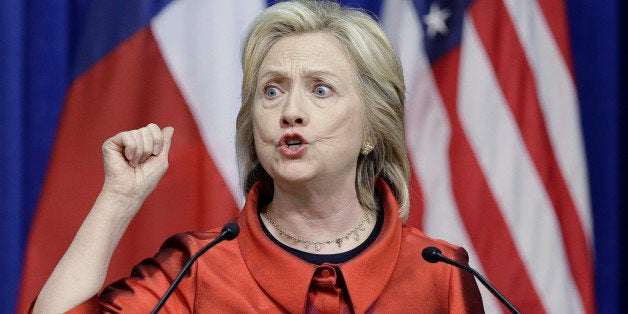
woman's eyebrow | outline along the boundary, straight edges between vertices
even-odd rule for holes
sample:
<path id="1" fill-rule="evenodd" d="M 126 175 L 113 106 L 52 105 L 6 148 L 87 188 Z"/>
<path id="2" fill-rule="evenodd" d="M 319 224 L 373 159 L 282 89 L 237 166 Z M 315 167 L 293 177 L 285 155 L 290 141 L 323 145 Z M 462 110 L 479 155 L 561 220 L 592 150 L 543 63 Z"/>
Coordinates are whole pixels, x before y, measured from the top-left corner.
<path id="1" fill-rule="evenodd" d="M 270 71 L 265 71 L 260 75 L 259 80 L 278 79 L 284 79 L 288 77 L 287 73 L 285 71 L 273 70 L 268 70 Z"/>
<path id="2" fill-rule="evenodd" d="M 326 77 L 335 79 L 339 80 L 341 79 L 337 75 L 330 71 L 324 70 L 307 70 L 303 72 L 303 76 L 306 77 L 311 78 L 315 78 Z"/>

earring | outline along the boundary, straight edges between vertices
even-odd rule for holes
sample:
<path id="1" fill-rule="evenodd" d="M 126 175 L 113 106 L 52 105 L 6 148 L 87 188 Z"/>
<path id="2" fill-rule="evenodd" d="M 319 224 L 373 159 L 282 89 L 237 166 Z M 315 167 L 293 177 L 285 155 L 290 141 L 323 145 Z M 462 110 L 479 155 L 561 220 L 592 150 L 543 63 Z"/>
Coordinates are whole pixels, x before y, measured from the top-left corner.
<path id="1" fill-rule="evenodd" d="M 367 140 L 362 147 L 360 153 L 363 155 L 368 155 L 374 148 L 373 144 L 369 143 L 371 142 Z"/>

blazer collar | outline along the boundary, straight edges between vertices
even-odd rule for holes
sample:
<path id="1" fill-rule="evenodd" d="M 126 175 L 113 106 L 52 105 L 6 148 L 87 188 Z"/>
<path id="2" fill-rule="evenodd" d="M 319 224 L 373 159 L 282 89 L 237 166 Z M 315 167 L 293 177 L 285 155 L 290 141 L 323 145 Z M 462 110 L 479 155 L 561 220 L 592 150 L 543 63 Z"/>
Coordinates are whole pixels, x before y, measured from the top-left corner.
<path id="1" fill-rule="evenodd" d="M 317 266 L 306 262 L 290 254 L 275 244 L 262 230 L 258 212 L 259 182 L 251 190 L 247 197 L 246 203 L 238 220 L 242 232 L 238 238 L 239 247 L 244 260 L 251 274 L 259 285 L 278 303 L 290 313 L 304 313 L 307 300 L 309 286 Z M 355 312 L 364 312 L 374 304 L 389 280 L 391 276 L 398 257 L 400 247 L 402 223 L 398 215 L 399 206 L 390 189 L 384 181 L 380 179 L 377 183 L 381 196 L 384 213 L 384 223 L 381 233 L 373 244 L 369 248 L 353 259 L 339 266 L 346 283 L 349 296 Z"/>

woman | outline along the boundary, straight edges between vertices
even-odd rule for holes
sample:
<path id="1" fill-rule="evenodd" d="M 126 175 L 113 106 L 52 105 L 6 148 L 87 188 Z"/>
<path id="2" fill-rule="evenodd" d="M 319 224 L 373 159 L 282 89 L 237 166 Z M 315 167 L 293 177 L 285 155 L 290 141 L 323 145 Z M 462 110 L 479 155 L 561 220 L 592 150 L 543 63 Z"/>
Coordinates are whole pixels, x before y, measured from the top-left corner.
<path id="1" fill-rule="evenodd" d="M 401 225 L 408 213 L 408 189 L 409 167 L 404 147 L 403 120 L 404 84 L 399 60 L 379 26 L 366 14 L 331 3 L 299 1 L 276 4 L 259 15 L 253 23 L 243 45 L 242 56 L 243 73 L 242 104 L 237 121 L 237 149 L 243 187 L 247 200 L 237 221 L 242 231 L 236 240 L 219 244 L 200 258 L 162 309 L 168 312 L 326 312 L 482 312 L 482 302 L 473 276 L 445 264 L 428 264 L 419 257 L 423 247 L 436 245 L 447 255 L 466 264 L 468 258 L 464 249 L 427 238 L 421 231 Z M 166 170 L 173 130 L 151 124 L 143 128 L 118 134 L 103 144 L 106 177 L 102 191 L 71 245 L 42 290 L 34 306 L 34 312 L 59 312 L 71 309 L 136 312 L 147 312 L 153 308 L 190 256 L 217 236 L 219 229 L 203 232 L 180 234 L 166 241 L 156 256 L 139 264 L 130 276 L 106 288 L 98 297 L 113 250 L 131 220 Z"/>

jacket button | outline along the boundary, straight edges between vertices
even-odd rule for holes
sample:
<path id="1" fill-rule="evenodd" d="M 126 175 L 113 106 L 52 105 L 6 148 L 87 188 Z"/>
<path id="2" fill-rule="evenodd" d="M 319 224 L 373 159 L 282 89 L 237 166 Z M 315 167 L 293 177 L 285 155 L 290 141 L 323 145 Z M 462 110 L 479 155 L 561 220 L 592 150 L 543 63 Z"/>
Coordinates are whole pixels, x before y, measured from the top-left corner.
<path id="1" fill-rule="evenodd" d="M 331 274 L 329 270 L 330 269 L 323 269 L 321 272 L 321 276 L 324 278 L 329 278 Z"/>

